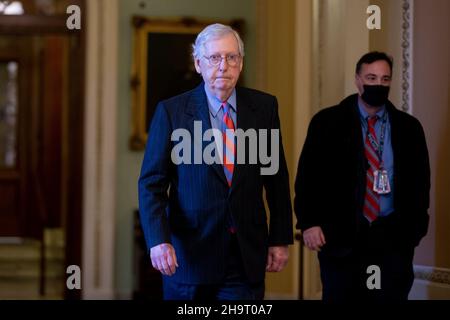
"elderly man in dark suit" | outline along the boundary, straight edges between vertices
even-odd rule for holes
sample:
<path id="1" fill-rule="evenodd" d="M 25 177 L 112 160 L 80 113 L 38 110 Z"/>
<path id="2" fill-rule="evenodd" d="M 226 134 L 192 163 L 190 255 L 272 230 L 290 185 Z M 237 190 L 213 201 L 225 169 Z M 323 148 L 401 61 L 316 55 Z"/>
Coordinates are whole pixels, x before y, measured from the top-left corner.
<path id="1" fill-rule="evenodd" d="M 294 206 L 298 221 L 297 227 L 302 230 L 305 246 L 318 252 L 323 290 L 323 299 L 329 301 L 347 301 L 356 299 L 385 300 L 407 299 L 414 278 L 412 262 L 415 248 L 427 231 L 429 217 L 427 212 L 429 204 L 430 172 L 427 147 L 423 130 L 419 121 L 412 116 L 395 108 L 388 99 L 392 70 L 392 59 L 383 52 L 369 52 L 357 62 L 355 81 L 359 93 L 347 97 L 339 105 L 324 109 L 314 116 L 309 127 L 306 140 L 300 157 L 296 181 Z"/>
<path id="2" fill-rule="evenodd" d="M 280 126 L 276 98 L 266 93 L 235 86 L 243 66 L 244 47 L 238 33 L 229 27 L 219 24 L 214 24 L 207 27 L 199 34 L 193 47 L 195 68 L 205 80 L 197 88 L 159 103 L 151 124 L 139 182 L 139 201 L 141 221 L 153 266 L 163 274 L 164 298 L 189 300 L 260 299 L 264 298 L 264 286 L 265 272 L 277 272 L 282 270 L 288 261 L 288 246 L 293 241 L 292 218 L 288 174 L 281 140 L 257 141 L 259 146 L 267 142 L 277 162 L 276 170 L 267 175 L 261 174 L 267 167 L 266 161 L 248 161 L 252 156 L 252 145 L 240 146 L 234 133 L 239 130 L 243 132 L 265 130 L 278 133 Z M 208 145 L 202 138 L 211 128 L 220 133 L 219 138 L 210 140 L 216 145 L 220 162 L 198 161 L 198 151 L 200 146 L 200 157 L 205 155 Z M 270 215 L 269 229 L 262 195 L 264 187 Z M 186 133 L 193 136 L 192 141 L 176 141 Z M 241 157 L 244 151 L 248 156 Z"/>

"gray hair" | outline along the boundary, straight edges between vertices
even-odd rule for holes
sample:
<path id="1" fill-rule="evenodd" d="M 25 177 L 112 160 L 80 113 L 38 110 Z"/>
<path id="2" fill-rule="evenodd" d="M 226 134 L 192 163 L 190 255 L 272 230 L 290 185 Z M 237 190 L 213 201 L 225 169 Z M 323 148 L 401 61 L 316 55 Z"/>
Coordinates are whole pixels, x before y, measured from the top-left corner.
<path id="1" fill-rule="evenodd" d="M 242 40 L 237 32 L 229 26 L 217 23 L 209 25 L 202 30 L 198 35 L 195 42 L 192 46 L 193 50 L 192 55 L 194 59 L 199 59 L 203 54 L 205 49 L 205 45 L 208 41 L 219 39 L 229 34 L 233 34 L 238 42 L 239 53 L 242 58 L 244 55 L 244 45 Z"/>

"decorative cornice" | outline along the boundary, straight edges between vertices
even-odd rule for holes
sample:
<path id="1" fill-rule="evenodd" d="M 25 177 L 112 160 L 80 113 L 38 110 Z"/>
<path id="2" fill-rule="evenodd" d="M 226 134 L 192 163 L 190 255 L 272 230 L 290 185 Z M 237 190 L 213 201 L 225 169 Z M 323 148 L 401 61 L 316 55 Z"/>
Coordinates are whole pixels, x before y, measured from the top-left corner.
<path id="1" fill-rule="evenodd" d="M 411 93 L 412 85 L 412 61 L 412 49 L 413 21 L 413 0 L 403 0 L 402 9 L 402 56 L 403 60 L 402 69 L 402 110 L 411 113 L 412 111 L 412 91 Z"/>
<path id="2" fill-rule="evenodd" d="M 414 274 L 416 279 L 421 280 L 430 281 L 430 282 L 443 284 L 450 285 L 450 269 L 430 267 L 428 266 L 421 266 L 415 265 L 414 268 Z"/>

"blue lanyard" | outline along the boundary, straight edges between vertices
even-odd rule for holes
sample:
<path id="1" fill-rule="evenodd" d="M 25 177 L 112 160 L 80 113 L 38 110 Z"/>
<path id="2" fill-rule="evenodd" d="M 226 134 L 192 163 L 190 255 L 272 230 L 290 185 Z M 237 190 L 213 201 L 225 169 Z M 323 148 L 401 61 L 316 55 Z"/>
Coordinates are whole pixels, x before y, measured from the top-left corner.
<path id="1" fill-rule="evenodd" d="M 373 147 L 377 152 L 376 152 L 380 162 L 380 166 L 382 169 L 383 165 L 383 161 L 382 156 L 384 148 L 384 141 L 386 128 L 387 118 L 387 111 L 385 110 L 383 115 L 382 122 L 381 130 L 380 141 L 381 142 L 377 143 L 377 139 L 370 133 L 368 123 L 368 118 L 363 122 L 367 137 L 369 138 L 369 140 Z"/>

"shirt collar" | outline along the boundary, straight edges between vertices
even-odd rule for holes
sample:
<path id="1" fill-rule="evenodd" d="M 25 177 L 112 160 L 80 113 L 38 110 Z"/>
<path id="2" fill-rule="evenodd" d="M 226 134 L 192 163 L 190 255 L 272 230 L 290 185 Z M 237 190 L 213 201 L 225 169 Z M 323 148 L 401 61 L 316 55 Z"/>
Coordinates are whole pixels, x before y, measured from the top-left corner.
<path id="1" fill-rule="evenodd" d="M 208 105 L 210 112 L 213 116 L 215 118 L 222 105 L 222 101 L 220 100 L 215 96 L 211 93 L 205 84 L 204 88 L 207 96 Z M 236 89 L 233 89 L 233 91 L 227 102 L 236 113 L 237 108 L 236 99 Z"/>
<path id="2" fill-rule="evenodd" d="M 363 119 L 367 119 L 369 116 L 363 105 L 363 102 L 360 96 L 358 96 L 358 106 L 360 114 Z M 386 109 L 384 104 L 382 107 L 376 114 L 377 115 L 380 120 L 384 115 Z"/>

